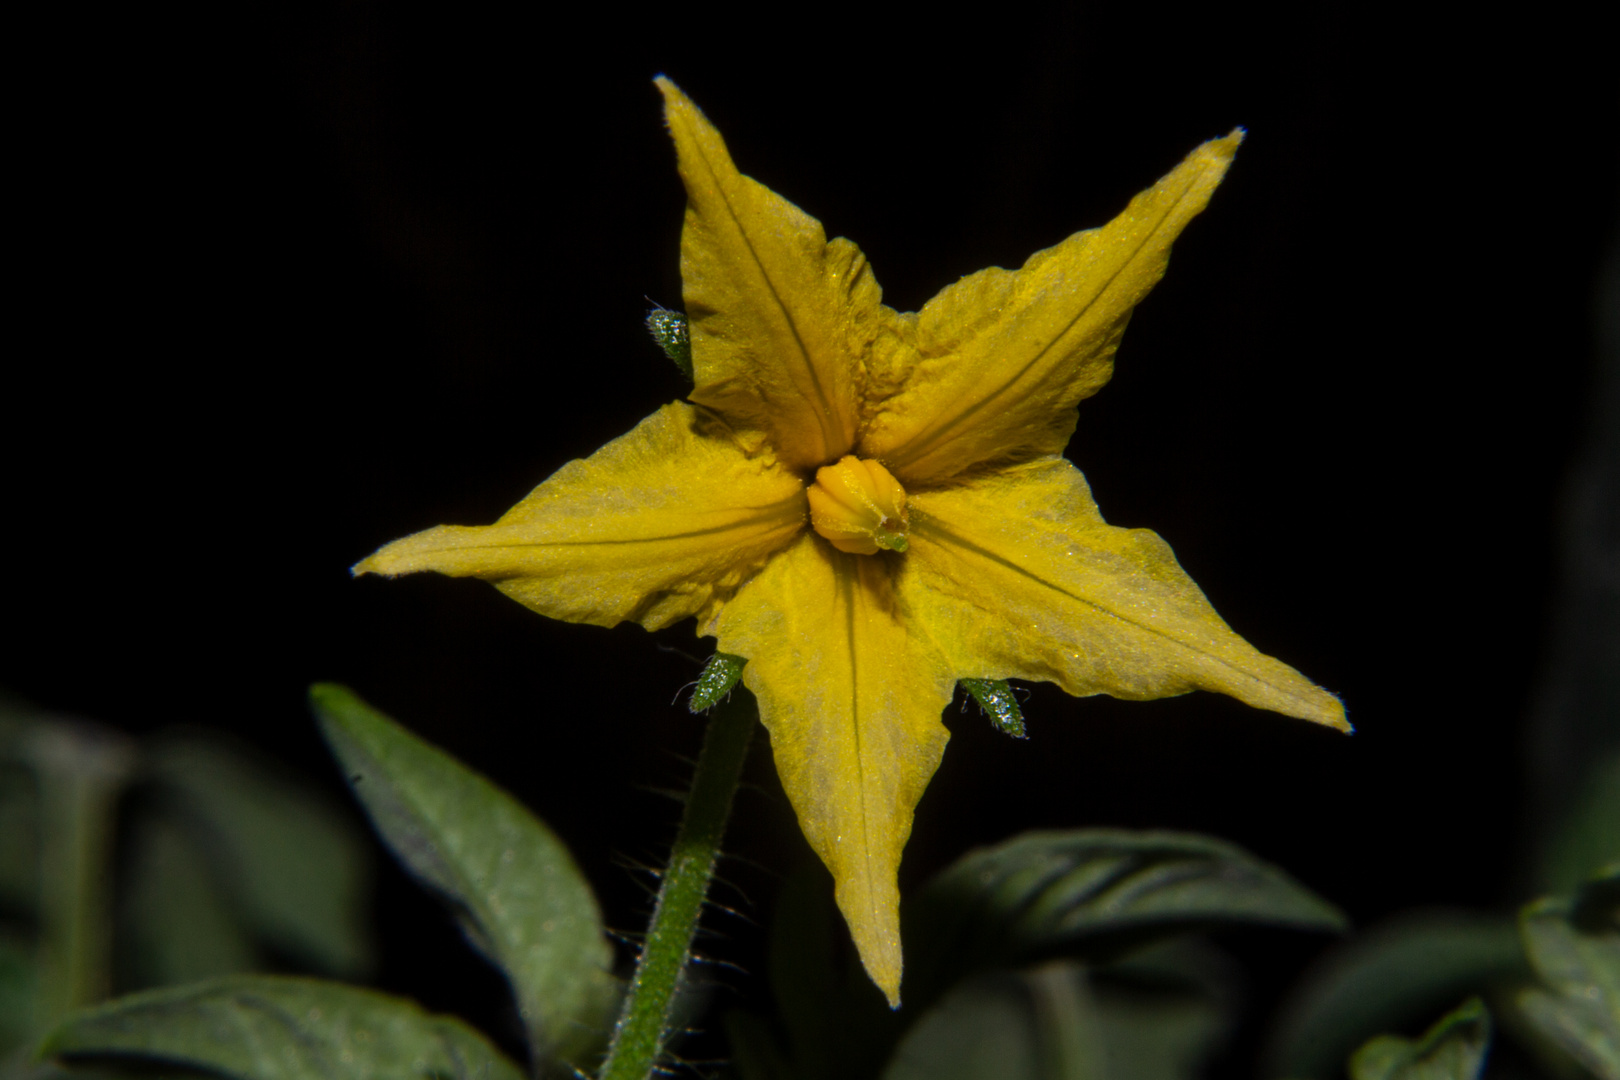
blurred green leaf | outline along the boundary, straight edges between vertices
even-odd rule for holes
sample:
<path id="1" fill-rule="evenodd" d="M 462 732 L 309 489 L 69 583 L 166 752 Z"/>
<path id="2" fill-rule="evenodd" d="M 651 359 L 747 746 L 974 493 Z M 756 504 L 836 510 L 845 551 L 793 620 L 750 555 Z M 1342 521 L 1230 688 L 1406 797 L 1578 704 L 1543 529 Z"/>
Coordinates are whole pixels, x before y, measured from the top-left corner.
<path id="1" fill-rule="evenodd" d="M 218 879 L 249 926 L 263 941 L 294 959 L 335 975 L 359 975 L 370 967 L 366 903 L 370 872 L 366 844 L 344 813 L 296 783 L 214 738 L 193 734 L 162 735 L 149 747 L 148 775 L 176 798 L 215 864 Z"/>
<path id="2" fill-rule="evenodd" d="M 0 760 L 7 760 L 19 756 L 17 745 L 24 732 L 38 712 L 37 708 L 22 700 L 0 690 Z"/>
<path id="3" fill-rule="evenodd" d="M 1103 1033 L 1104 1066 L 1109 1080 L 1168 1080 L 1202 1075 L 1204 1062 L 1213 1054 L 1236 1019 L 1237 977 L 1229 957 L 1198 938 L 1184 936 L 1158 942 L 1093 972 L 1093 997 Z"/>
<path id="4" fill-rule="evenodd" d="M 1558 895 L 1568 895 L 1600 867 L 1620 859 L 1620 754 L 1598 763 L 1586 776 L 1581 788 L 1559 830 L 1551 839 L 1543 856 L 1540 872 L 1543 891 Z"/>
<path id="5" fill-rule="evenodd" d="M 1291 993 L 1263 1054 L 1263 1075 L 1311 1078 L 1337 1077 L 1351 1052 L 1373 1035 L 1419 1023 L 1464 995 L 1529 975 L 1516 927 L 1507 918 L 1455 911 L 1431 911 L 1405 914 L 1360 934 L 1330 952 L 1308 971 Z"/>
<path id="6" fill-rule="evenodd" d="M 1083 983 L 1071 980 L 1068 995 L 1057 994 L 1059 1006 L 1049 1010 L 1058 1024 L 1066 1025 L 1066 1031 L 1045 1030 L 1030 998 L 1029 988 L 1020 974 L 999 970 L 978 975 L 956 986 L 914 1024 L 903 1038 L 882 1080 L 1103 1080 L 1096 1017 Z M 1071 1045 L 1082 1048 L 1082 1060 L 1075 1062 L 1062 1055 Z"/>
<path id="7" fill-rule="evenodd" d="M 1379 1036 L 1366 1043 L 1350 1058 L 1349 1069 L 1352 1080 L 1475 1080 L 1482 1070 L 1491 1035 L 1490 1016 L 1481 999 L 1473 998 L 1443 1018 L 1417 1040 L 1390 1035 Z"/>
<path id="8" fill-rule="evenodd" d="M 779 893 L 771 926 L 767 971 L 776 1005 L 776 1016 L 785 1028 L 787 1056 L 800 1080 L 836 1080 L 874 1076 L 892 1053 L 903 1026 L 916 1014 L 912 1008 L 894 1014 L 858 961 L 840 915 L 834 905 L 832 879 L 822 863 L 812 857 L 799 865 Z"/>
<path id="9" fill-rule="evenodd" d="M 211 1069 L 240 1080 L 521 1080 L 524 1074 L 481 1035 L 454 1017 L 430 1015 L 413 1002 L 337 983 L 313 979 L 247 975 L 137 994 L 73 1015 L 46 1038 L 39 1056 L 94 1055 L 147 1058 Z"/>
<path id="10" fill-rule="evenodd" d="M 175 1064 L 129 1059 L 115 1062 L 103 1060 L 93 1064 L 82 1062 L 69 1063 L 60 1061 L 36 1062 L 23 1056 L 11 1061 L 0 1060 L 0 1077 L 4 1080 L 219 1080 L 220 1073 Z"/>
<path id="11" fill-rule="evenodd" d="M 1582 883 L 1573 896 L 1570 918 L 1576 928 L 1589 933 L 1620 932 L 1620 860 L 1599 869 L 1596 876 Z"/>
<path id="12" fill-rule="evenodd" d="M 602 1038 L 616 988 L 609 971 L 613 952 L 604 935 L 594 895 L 563 844 L 545 825 L 492 783 L 371 708 L 345 687 L 318 683 L 310 695 L 324 735 L 383 838 L 417 876 L 455 904 L 470 939 L 510 979 L 536 1058 L 572 1060 Z"/>
<path id="13" fill-rule="evenodd" d="M 141 816 L 133 826 L 127 873 L 128 886 L 120 915 L 124 939 L 121 950 L 126 961 L 130 984 L 141 987 L 171 986 L 224 975 L 255 970 L 259 965 L 253 943 L 217 880 L 203 852 L 186 829 L 169 815 L 159 812 Z"/>
<path id="14" fill-rule="evenodd" d="M 1342 913 L 1282 872 L 1228 842 L 1191 834 L 1097 830 L 1026 833 L 995 847 L 972 851 L 929 882 L 906 911 L 907 970 L 905 991 L 908 1003 L 932 998 L 961 975 L 988 968 L 1021 966 L 1054 954 L 1106 959 L 1157 937 L 1220 924 L 1262 924 L 1317 931 L 1341 931 L 1346 925 Z"/>
<path id="15" fill-rule="evenodd" d="M 765 1018 L 734 1009 L 725 1013 L 724 1024 L 732 1071 L 742 1080 L 798 1080 L 798 1075 L 789 1062 L 769 1023 Z"/>
<path id="16" fill-rule="evenodd" d="M 32 944 L 21 935 L 0 930 L 0 1059 L 30 1036 L 33 1019 L 36 979 Z"/>
<path id="17" fill-rule="evenodd" d="M 38 798 L 35 782 L 28 770 L 18 765 L 0 761 L 0 906 L 23 912 L 31 911 L 37 906 L 39 885 L 38 878 Z"/>
<path id="18" fill-rule="evenodd" d="M 176 1065 L 136 1064 L 91 1066 L 56 1063 L 14 1063 L 0 1062 L 0 1077 L 4 1080 L 218 1080 L 218 1074 Z"/>
<path id="19" fill-rule="evenodd" d="M 1518 1006 L 1539 1033 L 1603 1080 L 1620 1080 L 1620 932 L 1611 913 L 1588 912 L 1582 928 L 1572 924 L 1570 916 L 1578 905 L 1562 899 L 1545 899 L 1526 906 L 1519 921 L 1526 953 L 1543 986 L 1526 988 L 1518 996 Z M 1615 870 L 1596 886 L 1600 890 L 1614 880 Z"/>
<path id="20" fill-rule="evenodd" d="M 1021 972 L 993 971 L 970 978 L 953 989 L 905 1035 L 883 1080 L 1192 1080 L 1222 1035 L 1227 1021 L 1220 1006 L 1209 997 L 1188 988 L 1123 980 L 1101 971 L 1090 974 L 1073 961 L 1054 961 Z"/>

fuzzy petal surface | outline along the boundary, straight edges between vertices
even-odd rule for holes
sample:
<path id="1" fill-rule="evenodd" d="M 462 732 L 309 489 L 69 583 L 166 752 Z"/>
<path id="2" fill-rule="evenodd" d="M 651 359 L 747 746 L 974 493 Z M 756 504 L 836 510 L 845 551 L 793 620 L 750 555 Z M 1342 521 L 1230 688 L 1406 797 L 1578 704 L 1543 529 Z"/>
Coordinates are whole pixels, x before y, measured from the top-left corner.
<path id="1" fill-rule="evenodd" d="M 827 240 L 820 223 L 777 194 L 737 171 L 718 132 L 680 90 L 666 79 L 658 79 L 688 201 L 681 243 L 681 269 L 695 373 L 695 387 L 689 399 L 718 411 L 742 435 L 753 434 L 755 447 L 771 447 L 790 468 L 805 469 L 835 461 L 853 448 L 858 421 L 862 357 L 894 317 L 881 306 L 881 292 L 862 253 L 846 239 Z"/>
<path id="2" fill-rule="evenodd" d="M 942 756 L 948 734 L 939 717 L 954 694 L 955 678 L 929 640 L 909 629 L 894 582 L 901 564 L 895 557 L 844 554 L 809 533 L 773 560 L 720 615 L 718 650 L 750 658 L 742 678 L 758 699 L 762 720 L 769 731 L 777 770 L 808 841 L 834 875 L 836 898 L 868 972 L 894 1005 L 898 1005 L 901 973 L 897 871 L 915 807 Z"/>
<path id="3" fill-rule="evenodd" d="M 1227 694 L 1252 705 L 1349 731 L 1341 702 L 1288 666 L 1256 650 L 1222 621 L 1163 540 L 1149 530 L 1112 527 L 1102 520 L 1081 473 L 1063 458 L 1049 457 L 1002 469 L 957 487 L 913 494 L 911 544 L 900 586 L 903 603 L 927 627 L 959 676 L 1050 680 L 1076 696 L 1102 693 L 1126 699 L 1152 699 L 1203 689 Z"/>
<path id="4" fill-rule="evenodd" d="M 942 290 L 909 323 L 909 349 L 882 350 L 887 363 L 875 362 L 860 445 L 860 456 L 879 459 L 908 485 L 941 481 L 979 464 L 1061 453 L 1074 427 L 1076 403 L 1097 391 L 1111 376 L 1114 351 L 1132 311 L 1164 274 L 1172 242 L 1205 205 L 1224 175 L 1243 135 L 1235 133 L 1197 147 L 1177 168 L 1131 201 L 1127 209 L 1104 227 L 1079 233 L 1030 257 L 1018 272 L 989 267 Z"/>
<path id="5" fill-rule="evenodd" d="M 702 413 L 687 404 L 673 402 L 586 459 L 569 462 L 489 527 L 441 526 L 392 542 L 356 566 L 355 573 L 403 574 L 428 570 L 485 579 L 537 612 L 558 619 L 609 626 L 631 619 L 653 630 L 695 614 L 706 622 L 743 582 L 805 527 L 807 511 L 802 482 L 767 458 L 749 457 L 724 435 L 704 433 Z"/>

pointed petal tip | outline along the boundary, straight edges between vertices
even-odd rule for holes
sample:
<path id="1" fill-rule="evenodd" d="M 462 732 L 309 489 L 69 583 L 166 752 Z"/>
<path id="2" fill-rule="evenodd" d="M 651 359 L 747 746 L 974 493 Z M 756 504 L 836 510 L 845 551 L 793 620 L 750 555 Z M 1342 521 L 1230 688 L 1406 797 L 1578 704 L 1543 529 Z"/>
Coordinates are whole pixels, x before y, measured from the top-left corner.
<path id="1" fill-rule="evenodd" d="M 696 110 L 696 106 L 686 94 L 666 75 L 660 74 L 653 79 L 654 83 L 662 95 L 665 105 L 666 121 L 673 110 L 684 108 Z"/>
<path id="2" fill-rule="evenodd" d="M 891 1010 L 898 1010 L 901 1004 L 900 987 L 902 972 L 902 955 L 897 930 L 886 933 L 881 931 L 873 932 L 876 928 L 857 924 L 851 919 L 850 928 L 862 963 L 869 977 L 886 998 Z"/>
<path id="3" fill-rule="evenodd" d="M 1347 719 L 1345 707 L 1338 697 L 1330 692 L 1318 689 L 1318 695 L 1307 707 L 1294 714 L 1301 718 L 1333 728 L 1345 734 L 1354 734 L 1354 729 Z"/>
<path id="4" fill-rule="evenodd" d="M 369 574 L 387 574 L 378 557 L 386 550 L 386 546 L 350 567 L 350 572 L 353 577 L 363 576 Z"/>
<path id="5" fill-rule="evenodd" d="M 433 563 L 423 561 L 423 556 L 430 554 L 440 546 L 430 543 L 448 530 L 444 525 L 392 541 L 351 567 L 351 574 L 356 577 L 373 574 L 390 578 L 427 569 L 438 569 Z"/>
<path id="6" fill-rule="evenodd" d="M 1235 156 L 1237 150 L 1246 138 L 1246 130 L 1240 125 L 1224 136 L 1206 141 L 1193 151 L 1191 156 L 1212 159 L 1220 165 L 1223 170 Z"/>
<path id="7" fill-rule="evenodd" d="M 880 971 L 869 966 L 867 970 L 874 983 L 884 995 L 891 1010 L 896 1012 L 901 1006 L 900 986 L 901 976 L 900 968 L 897 963 L 892 966 L 884 965 Z"/>

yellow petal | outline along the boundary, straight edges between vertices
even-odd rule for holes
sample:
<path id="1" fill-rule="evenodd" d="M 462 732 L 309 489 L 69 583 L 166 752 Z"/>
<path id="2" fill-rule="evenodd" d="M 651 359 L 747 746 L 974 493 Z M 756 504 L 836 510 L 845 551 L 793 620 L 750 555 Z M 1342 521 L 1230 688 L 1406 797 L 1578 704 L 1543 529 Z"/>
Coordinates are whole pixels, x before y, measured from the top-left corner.
<path id="1" fill-rule="evenodd" d="M 1082 232 L 1031 257 L 1017 273 L 990 267 L 943 290 L 914 318 L 914 352 L 899 350 L 888 354 L 896 370 L 874 372 L 871 410 L 860 440 L 859 456 L 880 459 L 908 486 L 944 479 L 982 462 L 1061 452 L 1074 428 L 1076 403 L 1098 390 L 1111 376 L 1113 354 L 1131 312 L 1164 273 L 1172 241 L 1207 202 L 1226 170 L 1243 135 L 1238 132 L 1204 144 L 1103 228 Z M 878 401 L 884 386 L 896 387 L 892 397 Z"/>
<path id="2" fill-rule="evenodd" d="M 769 460 L 748 457 L 726 437 L 702 433 L 700 412 L 685 403 L 672 403 L 587 458 L 564 465 L 491 527 L 440 526 L 391 543 L 356 566 L 354 572 L 393 575 L 429 570 L 491 581 L 512 597 L 548 617 L 607 626 L 631 619 L 653 630 L 694 614 L 705 623 L 750 575 L 805 527 L 807 511 L 802 482 Z"/>
<path id="3" fill-rule="evenodd" d="M 898 1006 L 901 971 L 897 870 L 915 806 L 939 763 L 948 735 L 939 717 L 954 692 L 954 680 L 931 643 L 908 632 L 896 602 L 892 579 L 904 556 L 864 556 L 836 552 L 822 539 L 808 534 L 773 560 L 722 612 L 718 624 L 718 649 L 750 658 L 742 678 L 759 700 L 761 716 L 769 731 L 778 772 L 808 841 L 834 875 L 836 896 L 867 971 L 893 1004 Z"/>
<path id="4" fill-rule="evenodd" d="M 794 205 L 736 170 L 720 136 L 696 106 L 668 79 L 656 80 L 665 97 L 667 122 L 676 145 L 679 171 L 689 197 L 680 249 L 684 299 L 689 322 L 696 384 L 690 400 L 717 410 L 740 433 L 752 433 L 759 444 L 769 443 L 788 467 L 804 469 L 834 461 L 852 449 L 856 432 L 861 359 L 886 321 L 880 302 L 881 292 L 861 252 L 846 239 L 827 241 L 821 224 Z"/>
<path id="5" fill-rule="evenodd" d="M 1260 653 L 1228 628 L 1176 561 L 1168 545 L 1151 531 L 1105 525 L 1080 472 L 1064 459 L 1051 457 L 1004 469 L 956 488 L 911 494 L 912 531 L 901 595 L 911 612 L 923 621 L 960 676 L 1052 680 L 1074 695 L 1105 693 L 1122 698 L 1147 699 L 1206 689 L 1228 694 L 1252 705 L 1349 731 L 1341 702 L 1283 663 Z"/>

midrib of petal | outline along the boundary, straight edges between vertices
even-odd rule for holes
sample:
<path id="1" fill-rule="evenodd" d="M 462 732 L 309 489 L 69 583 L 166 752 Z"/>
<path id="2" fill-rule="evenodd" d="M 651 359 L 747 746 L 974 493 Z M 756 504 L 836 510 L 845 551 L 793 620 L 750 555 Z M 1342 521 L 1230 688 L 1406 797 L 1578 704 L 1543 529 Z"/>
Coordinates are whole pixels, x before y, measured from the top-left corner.
<path id="1" fill-rule="evenodd" d="M 1100 613 L 1208 659 L 1246 679 L 1279 693 L 1287 694 L 1291 692 L 1242 667 L 1236 665 L 1220 656 L 1158 628 L 1128 617 L 1096 601 L 1070 591 L 1000 555 L 953 533 L 940 525 L 936 519 L 924 519 L 918 516 L 912 519 L 912 533 L 945 544 L 965 549 L 1000 565 L 1041 586 L 1067 597 Z"/>
<path id="2" fill-rule="evenodd" d="M 517 542 L 493 538 L 490 544 L 468 544 L 465 540 L 445 547 L 424 549 L 424 553 L 440 550 L 455 550 L 473 547 L 484 549 L 520 549 L 605 546 L 663 543 L 748 530 L 761 525 L 778 525 L 801 524 L 803 519 L 802 498 L 798 493 L 761 514 L 720 525 L 676 533 L 642 537 Z M 499 531 L 504 526 L 498 525 L 479 530 L 486 533 Z M 512 528 L 522 528 L 523 522 L 513 523 Z"/>
<path id="3" fill-rule="evenodd" d="M 867 802 L 868 792 L 865 776 L 861 734 L 860 679 L 857 639 L 856 599 L 863 588 L 861 579 L 865 571 L 861 563 L 855 562 L 852 573 L 851 561 L 867 558 L 863 556 L 844 554 L 838 556 L 838 574 L 846 604 L 846 636 L 851 677 L 850 718 L 859 793 L 860 828 L 862 835 L 863 889 L 870 916 L 875 924 L 881 920 L 875 903 L 874 872 L 871 862 L 872 840 Z"/>
<path id="4" fill-rule="evenodd" d="M 791 311 L 783 300 L 769 271 L 760 257 L 701 142 L 694 140 L 695 149 L 702 162 L 713 189 L 718 195 L 726 210 L 726 220 L 733 226 L 742 245 L 747 251 L 760 279 L 793 338 L 803 376 L 807 378 L 813 393 L 805 396 L 814 400 L 817 422 L 822 440 L 820 459 L 829 460 L 846 448 L 847 439 L 829 427 L 833 414 L 830 401 Z M 800 386 L 802 393 L 803 379 L 795 379 Z"/>
<path id="5" fill-rule="evenodd" d="M 1108 292 L 1116 280 L 1136 263 L 1152 240 L 1162 232 L 1164 225 L 1198 185 L 1195 181 L 1204 174 L 1200 171 L 1158 218 L 1128 259 L 1122 262 L 1072 319 L 1055 335 L 1010 379 L 988 394 L 972 402 L 949 418 L 934 424 L 899 449 L 885 454 L 893 469 L 903 470 L 934 450 L 958 428 L 972 419 L 1019 385 L 1074 328 Z"/>

